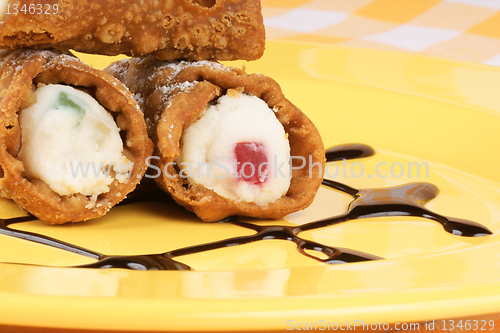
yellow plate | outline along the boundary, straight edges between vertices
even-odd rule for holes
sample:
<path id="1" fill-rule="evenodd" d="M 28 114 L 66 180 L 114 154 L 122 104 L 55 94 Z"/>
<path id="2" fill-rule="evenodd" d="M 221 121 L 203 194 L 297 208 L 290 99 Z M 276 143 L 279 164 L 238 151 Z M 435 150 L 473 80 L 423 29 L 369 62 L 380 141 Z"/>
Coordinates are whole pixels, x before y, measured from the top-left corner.
<path id="1" fill-rule="evenodd" d="M 438 223 L 415 217 L 380 217 L 357 220 L 304 233 L 303 237 L 320 243 L 367 252 L 387 259 L 350 264 L 328 265 L 299 254 L 292 242 L 269 240 L 176 258 L 196 271 L 137 271 L 117 269 L 88 269 L 63 267 L 93 262 L 89 258 L 6 236 L 0 237 L 0 324 L 38 327 L 160 331 L 279 331 L 325 325 L 413 322 L 494 312 L 500 309 L 500 159 L 498 144 L 500 140 L 500 70 L 493 67 L 380 51 L 278 42 L 269 42 L 265 56 L 261 60 L 246 64 L 248 72 L 260 72 L 277 79 L 287 97 L 300 107 L 319 127 L 326 146 L 357 142 L 371 145 L 378 152 L 372 157 L 350 161 L 343 172 L 341 163 L 330 165 L 331 174 L 336 167 L 342 172 L 334 179 L 356 188 L 388 187 L 413 182 L 429 182 L 438 186 L 441 193 L 425 207 L 441 214 L 473 220 L 490 228 L 495 233 L 484 237 L 462 237 L 449 234 Z M 113 208 L 106 217 L 84 223 L 50 227 L 39 221 L 17 224 L 15 228 L 44 234 L 103 253 L 116 255 L 161 253 L 191 245 L 251 234 L 250 230 L 227 224 L 204 224 L 174 204 L 143 203 Z M 290 215 L 285 221 L 256 221 L 261 224 L 296 225 L 345 212 L 352 198 L 322 187 L 313 205 L 304 211 Z M 2 200 L 0 209 L 4 218 L 25 214 L 10 201 Z M 103 57 L 82 56 L 83 60 L 102 68 L 109 60 Z M 422 166 L 420 175 L 410 166 Z"/>

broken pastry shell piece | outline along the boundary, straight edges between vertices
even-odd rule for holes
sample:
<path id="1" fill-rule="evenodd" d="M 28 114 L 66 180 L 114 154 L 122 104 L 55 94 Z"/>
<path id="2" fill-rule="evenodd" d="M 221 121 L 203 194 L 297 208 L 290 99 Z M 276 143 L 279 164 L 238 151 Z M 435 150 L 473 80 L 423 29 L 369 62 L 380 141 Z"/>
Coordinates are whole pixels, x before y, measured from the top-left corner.
<path id="1" fill-rule="evenodd" d="M 218 221 L 233 215 L 246 216 L 263 219 L 279 219 L 291 213 L 305 208 L 311 204 L 321 183 L 325 162 L 324 147 L 318 130 L 308 117 L 288 100 L 284 96 L 277 82 L 270 78 L 259 74 L 247 74 L 243 70 L 224 66 L 216 62 L 205 61 L 191 62 L 163 62 L 152 59 L 136 59 L 119 61 L 105 69 L 126 84 L 135 95 L 144 112 L 149 134 L 155 144 L 155 159 L 150 161 L 157 172 L 149 176 L 155 179 L 161 188 L 170 194 L 178 204 L 193 212 L 201 219 L 208 222 Z M 288 187 L 278 199 L 265 203 L 248 202 L 223 196 L 213 189 L 192 181 L 184 175 L 179 165 L 182 160 L 183 137 L 190 127 L 202 118 L 208 107 L 218 103 L 221 97 L 235 93 L 257 98 L 264 102 L 282 127 L 289 145 L 292 168 Z"/>
<path id="2" fill-rule="evenodd" d="M 107 55 L 154 56 L 163 60 L 183 59 L 192 60 L 214 59 L 219 60 L 256 60 L 262 56 L 265 46 L 265 33 L 260 0 L 156 0 L 152 1 L 130 0 L 113 1 L 109 0 L 79 0 L 49 1 L 12 0 L 0 0 L 0 49 L 29 47 L 37 49 L 54 48 L 65 51 L 72 50 L 87 53 Z"/>
<path id="3" fill-rule="evenodd" d="M 135 188 L 147 170 L 146 158 L 151 155 L 153 148 L 151 140 L 147 137 L 145 123 L 141 112 L 127 88 L 108 74 L 90 67 L 71 55 L 52 50 L 39 51 L 23 49 L 0 51 L 0 194 L 5 198 L 11 199 L 32 214 L 49 224 L 82 221 L 102 216 Z M 82 182 L 88 181 L 87 177 L 105 177 L 104 183 L 100 180 L 78 191 L 80 184 L 70 177 L 67 182 L 61 181 L 65 177 L 57 167 L 63 167 L 66 155 L 74 159 L 73 178 L 80 177 Z M 30 118 L 32 111 L 45 105 L 40 93 L 51 89 L 59 95 L 54 108 L 48 107 L 38 115 Z M 118 157 L 116 161 L 106 160 L 106 153 L 102 160 L 92 160 L 94 149 L 97 153 L 110 151 Z M 95 103 L 105 114 L 95 114 L 85 107 L 89 103 Z M 68 114 L 70 119 L 77 119 L 73 128 L 63 121 Z M 66 134 L 79 134 L 74 137 L 59 134 L 67 127 Z M 93 170 L 102 171 L 103 167 L 107 170 L 107 174 L 95 174 Z M 39 164 L 48 166 L 47 171 L 40 171 Z M 80 156 L 87 156 L 91 159 L 77 161 Z M 110 149 L 107 145 L 109 140 L 114 142 Z M 64 147 L 70 152 L 62 152 L 60 147 Z M 86 175 L 77 173 L 88 170 Z M 56 120 L 51 129 L 51 120 Z M 110 167 L 115 162 L 118 168 Z M 54 180 L 48 181 L 47 174 Z M 125 168 L 120 170 L 122 162 Z"/>

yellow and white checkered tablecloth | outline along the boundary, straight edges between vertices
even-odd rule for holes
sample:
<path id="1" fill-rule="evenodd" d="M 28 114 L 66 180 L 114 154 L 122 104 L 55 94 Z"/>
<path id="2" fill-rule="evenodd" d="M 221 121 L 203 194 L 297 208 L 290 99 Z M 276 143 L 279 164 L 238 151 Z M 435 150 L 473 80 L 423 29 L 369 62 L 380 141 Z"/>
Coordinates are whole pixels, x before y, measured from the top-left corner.
<path id="1" fill-rule="evenodd" d="M 262 0 L 262 5 L 268 40 L 287 40 L 322 43 L 414 53 L 500 66 L 500 0 Z"/>
<path id="2" fill-rule="evenodd" d="M 268 40 L 282 40 L 319 43 L 405 52 L 500 66 L 500 0 L 261 0 L 267 37 Z M 491 321 L 495 321 L 495 332 L 500 331 L 500 313 L 475 317 L 458 318 L 453 322 Z M 462 333 L 475 331 L 462 328 L 450 329 L 438 321 L 434 330 L 410 331 L 414 333 L 429 333 L 433 332 Z"/>

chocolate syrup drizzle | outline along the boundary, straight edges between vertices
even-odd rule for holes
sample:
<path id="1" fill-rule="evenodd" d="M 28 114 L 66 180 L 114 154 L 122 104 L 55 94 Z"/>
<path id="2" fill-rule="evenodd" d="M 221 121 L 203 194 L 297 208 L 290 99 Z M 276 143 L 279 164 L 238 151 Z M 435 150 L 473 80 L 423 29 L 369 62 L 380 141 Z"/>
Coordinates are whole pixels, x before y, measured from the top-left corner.
<path id="1" fill-rule="evenodd" d="M 438 190 L 435 185 L 423 182 L 411 183 L 393 187 L 376 189 L 356 189 L 332 180 L 325 179 L 322 184 L 329 188 L 352 196 L 353 200 L 344 214 L 330 217 L 296 226 L 268 225 L 262 226 L 242 221 L 237 217 L 230 217 L 218 223 L 228 223 L 255 231 L 252 235 L 229 238 L 219 241 L 182 248 L 163 253 L 146 255 L 107 255 L 40 234 L 9 228 L 12 224 L 37 220 L 33 215 L 8 219 L 0 219 L 0 234 L 23 239 L 95 259 L 96 261 L 90 264 L 75 266 L 81 268 L 119 268 L 137 270 L 193 270 L 189 266 L 174 259 L 182 256 L 269 239 L 284 240 L 294 242 L 299 253 L 318 261 L 328 264 L 348 263 L 384 259 L 374 255 L 350 249 L 329 246 L 302 238 L 298 235 L 304 231 L 328 227 L 352 220 L 385 216 L 409 216 L 420 217 L 440 223 L 445 231 L 457 236 L 476 237 L 492 234 L 490 230 L 476 222 L 441 215 L 424 208 L 425 204 L 437 196 Z M 369 146 L 361 144 L 346 144 L 325 150 L 327 162 L 368 157 L 374 155 L 375 151 Z M 154 191 L 153 195 L 140 195 L 125 200 L 122 204 L 168 200 Z M 306 250 L 322 253 L 324 258 L 312 254 Z"/>

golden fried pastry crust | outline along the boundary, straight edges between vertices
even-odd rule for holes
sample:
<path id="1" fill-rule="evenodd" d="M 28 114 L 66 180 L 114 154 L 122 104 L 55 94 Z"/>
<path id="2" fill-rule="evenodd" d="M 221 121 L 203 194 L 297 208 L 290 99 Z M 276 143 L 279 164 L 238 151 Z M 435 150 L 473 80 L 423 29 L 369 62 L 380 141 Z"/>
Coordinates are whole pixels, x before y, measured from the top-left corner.
<path id="1" fill-rule="evenodd" d="M 155 0 L 149 1 L 131 0 L 57 0 L 38 5 L 29 0 L 9 0 L 4 8 L 0 8 L 0 48 L 17 48 L 21 47 L 42 48 L 50 47 L 62 50 L 72 49 L 81 52 L 108 55 L 126 54 L 132 56 L 152 55 L 163 60 L 181 59 L 194 60 L 214 59 L 219 60 L 254 60 L 260 58 L 264 50 L 265 36 L 260 0 Z M 10 14 L 5 13 L 2 24 L 2 10 L 8 10 Z"/>
<path id="2" fill-rule="evenodd" d="M 50 224 L 81 221 L 101 216 L 133 190 L 147 170 L 145 160 L 152 153 L 153 145 L 147 135 L 143 116 L 132 96 L 125 86 L 109 75 L 86 65 L 73 56 L 52 50 L 37 51 L 31 50 L 0 51 L 0 193 L 4 198 L 9 198 L 34 215 Z M 123 154 L 134 164 L 131 175 L 127 182 L 120 182 L 116 179 L 111 183 L 109 192 L 102 193 L 95 199 L 79 194 L 61 196 L 50 189 L 48 185 L 38 179 L 26 179 L 23 164 L 17 157 L 22 144 L 22 131 L 18 118 L 18 111 L 34 103 L 34 87 L 41 84 L 58 84 L 71 85 L 87 92 L 99 102 L 113 117 L 120 130 L 124 149 Z"/>
<path id="3" fill-rule="evenodd" d="M 155 144 L 155 155 L 160 158 L 151 162 L 163 171 L 161 177 L 155 178 L 160 187 L 172 195 L 176 202 L 193 212 L 201 219 L 208 222 L 217 221 L 232 215 L 248 216 L 258 218 L 279 219 L 290 213 L 303 209 L 311 204 L 322 180 L 319 170 L 324 171 L 325 157 L 323 144 L 317 129 L 307 116 L 285 98 L 277 82 L 270 78 L 259 74 L 246 74 L 243 70 L 225 67 L 217 62 L 202 61 L 198 62 L 162 62 L 152 59 L 133 59 L 116 62 L 104 70 L 123 81 L 136 96 L 145 114 L 149 134 Z M 229 89 L 236 89 L 261 98 L 272 109 L 288 135 L 292 156 L 303 156 L 308 163 L 300 169 L 294 164 L 290 188 L 286 194 L 265 208 L 252 203 L 232 201 L 201 185 L 191 184 L 187 179 L 180 176 L 176 168 L 170 163 L 176 160 L 180 153 L 180 142 L 184 130 L 200 118 L 208 103 L 225 93 Z"/>

